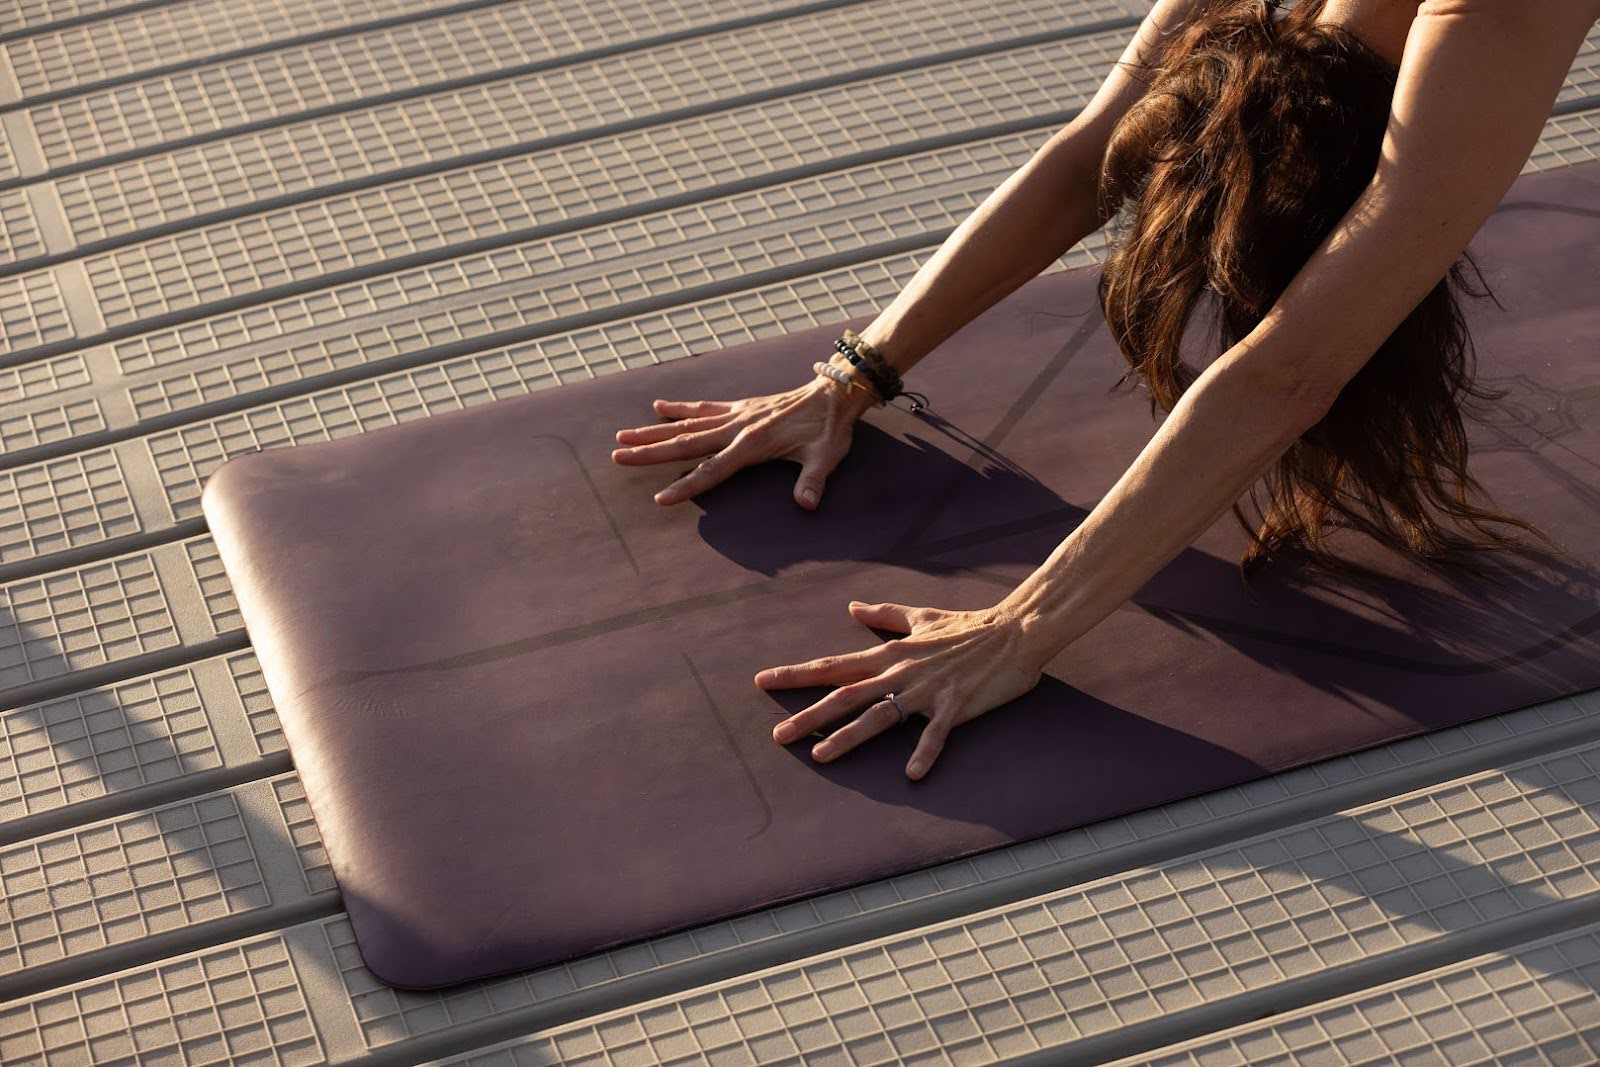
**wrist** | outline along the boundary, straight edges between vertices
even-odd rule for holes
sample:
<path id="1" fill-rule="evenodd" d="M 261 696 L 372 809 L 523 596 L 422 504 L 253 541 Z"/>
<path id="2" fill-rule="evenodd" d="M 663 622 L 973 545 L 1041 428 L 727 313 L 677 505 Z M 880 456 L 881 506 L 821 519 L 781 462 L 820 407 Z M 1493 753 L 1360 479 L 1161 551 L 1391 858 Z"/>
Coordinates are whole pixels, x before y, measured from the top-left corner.
<path id="1" fill-rule="evenodd" d="M 1017 635 L 1018 649 L 1027 661 L 1041 668 L 1081 635 L 1084 629 L 1076 624 L 1081 615 L 1076 601 L 1044 567 L 1033 573 L 997 603 L 993 610 L 997 619 L 1003 620 Z"/>
<path id="2" fill-rule="evenodd" d="M 856 421 L 870 408 L 878 404 L 880 397 L 843 356 L 836 354 L 825 362 L 842 371 L 857 384 L 846 385 L 819 373 L 815 377 L 813 385 L 824 393 L 838 412 Z"/>

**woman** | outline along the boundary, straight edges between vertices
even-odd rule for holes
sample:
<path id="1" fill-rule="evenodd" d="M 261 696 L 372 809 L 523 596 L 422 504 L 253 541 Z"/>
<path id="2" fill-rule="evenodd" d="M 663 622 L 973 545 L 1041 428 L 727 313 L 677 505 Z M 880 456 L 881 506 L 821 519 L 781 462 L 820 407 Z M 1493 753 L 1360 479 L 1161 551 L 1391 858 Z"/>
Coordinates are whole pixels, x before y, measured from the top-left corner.
<path id="1" fill-rule="evenodd" d="M 991 609 L 973 611 L 851 602 L 850 613 L 865 625 L 908 635 L 861 651 L 766 669 L 754 676 L 761 688 L 836 685 L 828 695 L 775 727 L 781 744 L 855 716 L 812 749 L 818 761 L 832 760 L 914 713 L 928 719 L 905 771 L 912 780 L 928 774 L 952 729 L 1033 689 L 1046 662 L 1126 600 L 1231 506 L 1266 475 L 1269 503 L 1244 563 L 1291 542 L 1315 547 L 1330 512 L 1355 520 L 1389 546 L 1421 556 L 1511 543 L 1483 529 L 1485 519 L 1526 524 L 1470 505 L 1457 394 L 1476 397 L 1463 360 L 1470 347 L 1455 302 L 1466 245 L 1523 167 L 1587 30 L 1600 16 L 1600 0 L 1305 0 L 1287 12 L 1271 0 L 1158 0 L 1094 99 L 968 217 L 860 337 L 899 373 L 1124 208 L 1132 220 L 1100 279 L 1101 301 L 1122 354 L 1170 414 L 1115 486 L 1032 574 Z M 618 431 L 614 461 L 634 465 L 709 457 L 655 495 L 661 505 L 682 502 L 751 464 L 777 458 L 800 462 L 795 502 L 814 509 L 874 394 L 822 374 L 782 394 L 729 401 L 654 402 L 657 413 L 677 421 Z M 1198 374 L 1177 356 L 1184 323 L 1205 299 L 1215 308 L 1222 353 Z M 1485 535 L 1457 538 L 1430 516 L 1429 506 Z M 869 376 L 841 354 L 830 359 L 840 377 Z M 1395 434 L 1361 433 L 1361 421 L 1374 415 Z"/>

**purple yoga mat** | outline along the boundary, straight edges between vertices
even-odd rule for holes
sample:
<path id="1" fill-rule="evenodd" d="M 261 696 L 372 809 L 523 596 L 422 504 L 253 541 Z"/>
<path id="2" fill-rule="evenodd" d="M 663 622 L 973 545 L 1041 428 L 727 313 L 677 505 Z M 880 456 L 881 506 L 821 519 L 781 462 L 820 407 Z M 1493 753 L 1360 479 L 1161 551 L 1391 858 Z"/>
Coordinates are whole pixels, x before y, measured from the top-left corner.
<path id="1" fill-rule="evenodd" d="M 1340 548 L 1381 577 L 1334 583 L 1275 562 L 1247 589 L 1235 564 L 1245 537 L 1226 515 L 1122 607 L 1056 658 L 1034 692 L 957 729 L 931 775 L 913 783 L 902 772 L 924 720 L 918 716 L 828 766 L 770 740 L 771 726 L 824 691 L 761 692 L 751 680 L 760 668 L 863 647 L 879 638 L 848 616 L 849 599 L 967 608 L 990 605 L 1038 564 L 1118 478 L 1155 430 L 1145 393 L 1106 395 L 1123 369 L 1097 312 L 1093 270 L 1034 279 L 945 343 L 911 374 L 939 418 L 872 410 L 814 514 L 792 503 L 793 463 L 747 469 L 692 502 L 662 509 L 651 494 L 691 463 L 625 468 L 609 461 L 615 429 L 652 421 L 651 399 L 723 399 L 783 389 L 807 379 L 842 323 L 337 440 L 240 456 L 211 476 L 202 499 L 368 967 L 395 986 L 427 988 L 539 965 L 1029 839 L 1416 733 L 1600 685 L 1600 308 L 1600 165 L 1583 165 L 1521 179 L 1473 244 L 1506 310 L 1473 306 L 1481 379 L 1512 390 L 1489 422 L 1473 426 L 1474 468 L 1500 506 L 1543 525 L 1577 561 L 1530 572 L 1520 561 L 1494 580 L 1443 580 L 1342 530 Z"/>

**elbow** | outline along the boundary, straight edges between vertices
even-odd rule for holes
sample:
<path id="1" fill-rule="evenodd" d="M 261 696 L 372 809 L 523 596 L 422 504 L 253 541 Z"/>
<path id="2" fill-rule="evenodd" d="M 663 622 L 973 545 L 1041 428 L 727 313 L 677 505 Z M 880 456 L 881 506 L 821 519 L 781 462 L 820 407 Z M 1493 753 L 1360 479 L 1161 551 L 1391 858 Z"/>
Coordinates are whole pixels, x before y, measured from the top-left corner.
<path id="1" fill-rule="evenodd" d="M 1323 419 L 1338 395 L 1338 389 L 1317 377 L 1306 374 L 1304 367 L 1267 365 L 1245 361 L 1238 361 L 1221 368 L 1214 383 L 1227 398 L 1224 402 L 1244 422 L 1254 423 L 1275 443 L 1286 447 Z"/>

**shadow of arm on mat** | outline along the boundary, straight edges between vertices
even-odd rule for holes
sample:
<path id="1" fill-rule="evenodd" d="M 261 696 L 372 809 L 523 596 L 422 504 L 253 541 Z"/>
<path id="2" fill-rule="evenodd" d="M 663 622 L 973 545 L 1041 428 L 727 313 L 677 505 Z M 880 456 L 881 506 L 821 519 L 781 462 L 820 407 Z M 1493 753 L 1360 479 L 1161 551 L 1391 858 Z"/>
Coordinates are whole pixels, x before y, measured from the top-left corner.
<path id="1" fill-rule="evenodd" d="M 1364 535 L 1348 530 L 1345 542 L 1355 550 L 1346 573 L 1332 574 L 1309 569 L 1306 559 L 1288 551 L 1259 570 L 1246 586 L 1235 563 L 1192 547 L 1182 551 L 1120 610 L 1146 614 L 1178 634 L 1205 633 L 1275 671 L 1290 673 L 1358 707 L 1406 708 L 1412 721 L 1425 728 L 1469 718 L 1450 705 L 1412 714 L 1431 692 L 1445 706 L 1453 696 L 1441 679 L 1495 685 L 1496 711 L 1600 683 L 1600 573 L 1576 560 L 1546 556 L 1532 569 L 1509 557 L 1479 577 L 1427 569 L 1393 555 L 1373 554 Z M 709 546 L 742 565 L 772 575 L 808 561 L 860 562 L 989 582 L 1000 598 L 1089 514 L 1007 459 L 988 456 L 977 470 L 927 442 L 863 427 L 859 465 L 838 471 L 825 508 L 806 514 L 788 506 L 791 478 L 776 464 L 744 471 L 696 501 L 704 512 L 699 530 Z M 924 536 L 932 520 L 952 501 L 974 514 L 964 533 L 932 540 Z M 920 512 L 900 507 L 906 499 L 921 503 Z M 897 493 L 897 504 L 885 504 L 886 493 Z"/>

